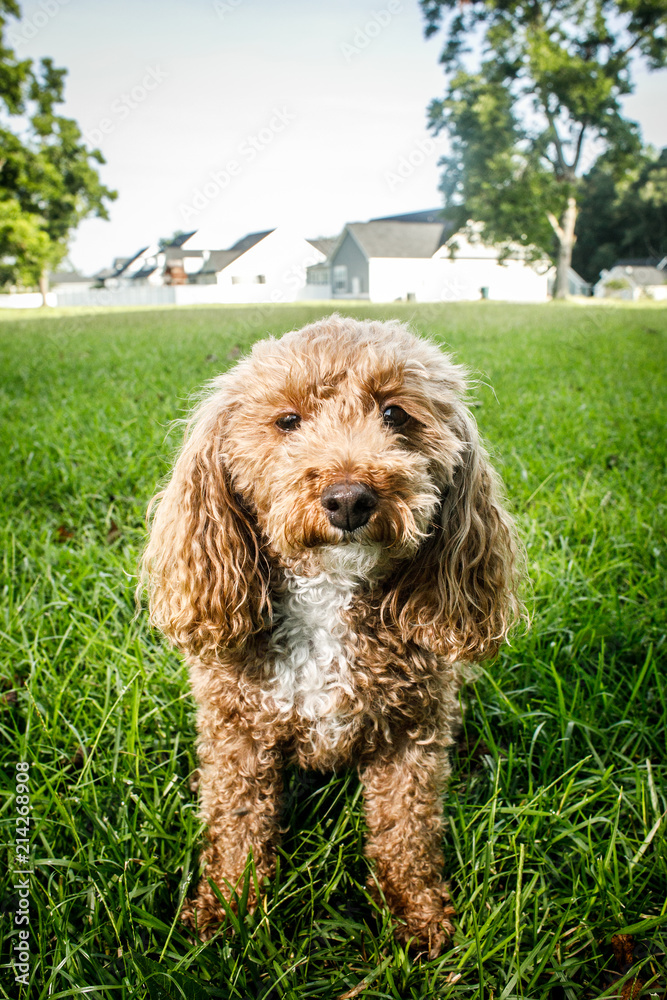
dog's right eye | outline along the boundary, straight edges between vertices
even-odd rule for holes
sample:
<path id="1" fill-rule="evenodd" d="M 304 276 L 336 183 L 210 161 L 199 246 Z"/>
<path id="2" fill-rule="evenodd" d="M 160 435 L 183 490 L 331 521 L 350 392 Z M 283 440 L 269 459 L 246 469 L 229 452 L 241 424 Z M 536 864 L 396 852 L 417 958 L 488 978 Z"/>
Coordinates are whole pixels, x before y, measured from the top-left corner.
<path id="1" fill-rule="evenodd" d="M 385 424 L 392 428 L 398 428 L 407 424 L 410 419 L 409 414 L 400 406 L 393 404 L 386 407 L 382 412 L 382 417 Z"/>
<path id="2" fill-rule="evenodd" d="M 301 421 L 301 416 L 296 413 L 289 413 L 277 419 L 275 423 L 278 428 L 284 431 L 290 431 L 296 429 L 299 425 Z"/>

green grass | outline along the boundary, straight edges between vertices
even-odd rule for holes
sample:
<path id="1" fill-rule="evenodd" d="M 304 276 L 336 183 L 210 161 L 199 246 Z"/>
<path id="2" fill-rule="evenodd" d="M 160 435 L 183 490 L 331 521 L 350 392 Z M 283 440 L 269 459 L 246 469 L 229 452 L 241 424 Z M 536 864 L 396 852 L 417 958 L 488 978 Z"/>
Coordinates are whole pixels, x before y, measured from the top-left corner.
<path id="1" fill-rule="evenodd" d="M 356 316 L 401 317 L 444 344 L 479 374 L 475 414 L 502 474 L 527 545 L 533 621 L 466 692 L 467 715 L 446 803 L 445 863 L 458 913 L 454 946 L 435 961 L 417 960 L 394 943 L 390 918 L 367 898 L 359 787 L 354 774 L 289 776 L 286 812 L 290 825 L 262 910 L 237 922 L 237 932 L 196 947 L 184 937 L 176 918 L 180 900 L 194 877 L 201 829 L 188 779 L 195 766 L 193 709 L 181 660 L 135 616 L 133 589 L 146 505 L 178 445 L 180 431 L 168 434 L 170 422 L 186 414 L 189 395 L 265 332 L 279 333 L 321 315 L 323 306 L 178 309 L 5 315 L 0 316 L 2 603 L 0 610 L 0 742 L 2 749 L 2 839 L 9 851 L 0 892 L 0 997 L 189 998 L 435 998 L 569 1000 L 620 996 L 619 975 L 640 976 L 647 996 L 664 996 L 667 930 L 665 590 L 666 308 L 564 304 L 530 307 L 482 303 L 435 306 L 349 307 Z M 31 985 L 18 988 L 8 962 L 17 938 L 12 850 L 15 834 L 14 767 L 17 760 L 31 761 L 32 857 L 30 908 Z M 633 934 L 635 966 L 628 972 L 613 957 L 609 940 L 621 930 Z"/>

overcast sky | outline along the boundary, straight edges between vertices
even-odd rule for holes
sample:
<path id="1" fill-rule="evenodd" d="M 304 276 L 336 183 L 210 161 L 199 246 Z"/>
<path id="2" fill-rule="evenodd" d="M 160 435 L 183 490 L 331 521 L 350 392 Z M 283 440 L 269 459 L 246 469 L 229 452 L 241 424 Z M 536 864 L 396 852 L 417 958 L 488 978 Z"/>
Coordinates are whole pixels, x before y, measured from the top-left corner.
<path id="1" fill-rule="evenodd" d="M 442 38 L 424 39 L 418 0 L 106 0 L 22 0 L 23 21 L 9 24 L 9 36 L 20 56 L 50 56 L 68 71 L 64 113 L 78 120 L 91 145 L 101 149 L 107 161 L 100 171 L 104 182 L 119 192 L 108 222 L 92 219 L 81 224 L 69 255 L 76 266 L 88 274 L 177 229 L 199 229 L 198 246 L 224 249 L 246 233 L 286 225 L 307 237 L 337 235 L 346 222 L 439 206 L 437 159 L 443 150 L 426 129 L 426 107 L 432 98 L 443 95 L 444 79 L 438 60 Z M 667 71 L 650 74 L 638 70 L 636 92 L 624 102 L 627 115 L 641 123 L 644 140 L 658 147 L 667 145 Z"/>

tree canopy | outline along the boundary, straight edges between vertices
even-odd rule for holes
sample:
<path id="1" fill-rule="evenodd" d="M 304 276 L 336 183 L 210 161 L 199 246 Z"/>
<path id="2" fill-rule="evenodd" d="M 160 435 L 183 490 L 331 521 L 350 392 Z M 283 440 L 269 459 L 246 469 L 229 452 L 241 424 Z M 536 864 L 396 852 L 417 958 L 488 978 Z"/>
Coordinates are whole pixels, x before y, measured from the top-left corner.
<path id="1" fill-rule="evenodd" d="M 20 18 L 20 10 L 15 0 L 0 0 L 0 285 L 30 286 L 39 283 L 44 292 L 46 286 L 45 275 L 66 256 L 70 238 L 80 221 L 90 215 L 108 219 L 108 203 L 117 195 L 102 184 L 95 165 L 104 163 L 102 153 L 86 148 L 80 128 L 74 120 L 57 114 L 56 106 L 63 103 L 66 70 L 55 66 L 52 59 L 44 58 L 36 69 L 31 59 L 19 59 L 5 41 L 5 27 L 9 17 Z"/>
<path id="2" fill-rule="evenodd" d="M 443 158 L 442 188 L 448 215 L 461 225 L 471 218 L 483 225 L 483 233 L 490 241 L 550 252 L 557 246 L 558 271 L 556 295 L 566 294 L 583 169 L 603 154 L 609 174 L 616 180 L 624 175 L 641 152 L 639 128 L 621 114 L 621 98 L 632 91 L 632 60 L 640 56 L 651 70 L 664 66 L 667 59 L 667 6 L 664 0 L 508 0 L 421 0 L 428 36 L 441 29 L 446 36 L 441 61 L 447 75 L 447 94 L 429 106 L 429 124 L 434 131 L 446 130 L 451 140 L 450 153 Z"/>
<path id="3" fill-rule="evenodd" d="M 580 208 L 577 226 L 577 240 L 573 253 L 573 267 L 589 282 L 596 281 L 601 270 L 610 268 L 618 259 L 659 259 L 667 254 L 667 148 L 658 157 L 645 153 L 638 157 L 634 168 L 619 180 L 603 155 L 582 180 L 580 191 Z"/>

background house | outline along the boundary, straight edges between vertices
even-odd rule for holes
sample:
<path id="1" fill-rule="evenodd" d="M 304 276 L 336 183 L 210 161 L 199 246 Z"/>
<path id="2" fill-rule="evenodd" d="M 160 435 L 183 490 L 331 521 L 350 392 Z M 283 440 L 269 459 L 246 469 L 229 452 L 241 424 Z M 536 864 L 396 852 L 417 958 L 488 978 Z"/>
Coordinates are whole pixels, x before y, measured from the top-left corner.
<path id="1" fill-rule="evenodd" d="M 325 263 L 309 268 L 305 298 L 364 299 L 375 302 L 389 302 L 398 300 L 428 302 L 491 299 L 519 301 L 545 301 L 547 297 L 547 272 L 551 261 L 529 261 L 525 249 L 518 247 L 502 260 L 499 249 L 485 244 L 479 234 L 479 228 L 470 223 L 466 229 L 453 234 L 451 224 L 438 220 L 439 210 L 428 211 L 347 224 Z"/>
<path id="2" fill-rule="evenodd" d="M 518 246 L 504 251 L 483 241 L 479 224 L 471 223 L 455 233 L 451 223 L 442 220 L 439 208 L 347 224 L 338 238 L 322 237 L 307 239 L 285 227 L 249 233 L 227 249 L 210 249 L 196 231 L 180 234 L 171 240 L 144 246 L 131 256 L 118 258 L 91 279 L 54 275 L 57 302 L 66 305 L 136 305 L 294 302 L 300 300 L 363 300 L 380 303 L 398 301 L 437 302 L 488 299 L 522 302 L 547 301 L 553 281 L 553 268 L 550 259 L 531 260 L 529 249 Z M 624 298 L 667 297 L 664 268 L 667 258 L 648 267 L 645 262 L 620 262 L 596 287 L 596 295 L 617 294 Z M 570 294 L 586 294 L 589 286 L 571 270 Z"/>
<path id="3" fill-rule="evenodd" d="M 291 302 L 303 297 L 308 267 L 325 260 L 335 241 L 323 239 L 308 240 L 283 227 L 277 229 L 248 234 L 227 250 L 214 250 L 189 246 L 197 233 L 185 233 L 168 244 L 153 244 L 142 248 L 130 257 L 116 258 L 111 267 L 96 274 L 96 287 L 72 290 L 61 304 L 76 305 L 139 305 Z"/>
<path id="4" fill-rule="evenodd" d="M 593 292 L 592 285 L 584 279 L 570 266 L 568 269 L 568 294 L 572 296 L 580 296 L 587 297 L 591 296 Z M 557 267 L 551 267 L 548 272 L 548 291 L 550 296 L 553 296 L 556 280 Z"/>
<path id="5" fill-rule="evenodd" d="M 594 296 L 605 298 L 615 298 L 635 301 L 643 298 L 657 300 L 667 300 L 667 256 L 662 258 L 630 260 L 620 260 L 609 270 L 603 270 L 599 280 L 594 287 Z"/>
<path id="6" fill-rule="evenodd" d="M 263 302 L 289 302 L 301 298 L 305 288 L 308 268 L 325 260 L 330 247 L 328 241 L 306 239 L 284 227 L 248 234 L 227 250 L 208 251 L 200 269 L 189 276 L 193 285 L 215 285 L 217 290 L 215 301 L 234 303 Z"/>
<path id="7" fill-rule="evenodd" d="M 181 285 L 188 284 L 192 275 L 198 272 L 208 257 L 208 251 L 185 249 L 184 244 L 196 235 L 196 231 L 182 233 L 163 245 L 164 261 L 162 266 L 163 284 L 168 285 Z"/>
<path id="8" fill-rule="evenodd" d="M 50 288 L 51 292 L 61 294 L 73 294 L 77 292 L 84 292 L 95 286 L 97 282 L 96 276 L 86 276 L 81 274 L 75 270 L 67 270 L 63 271 L 59 271 L 51 275 L 50 282 Z"/>

